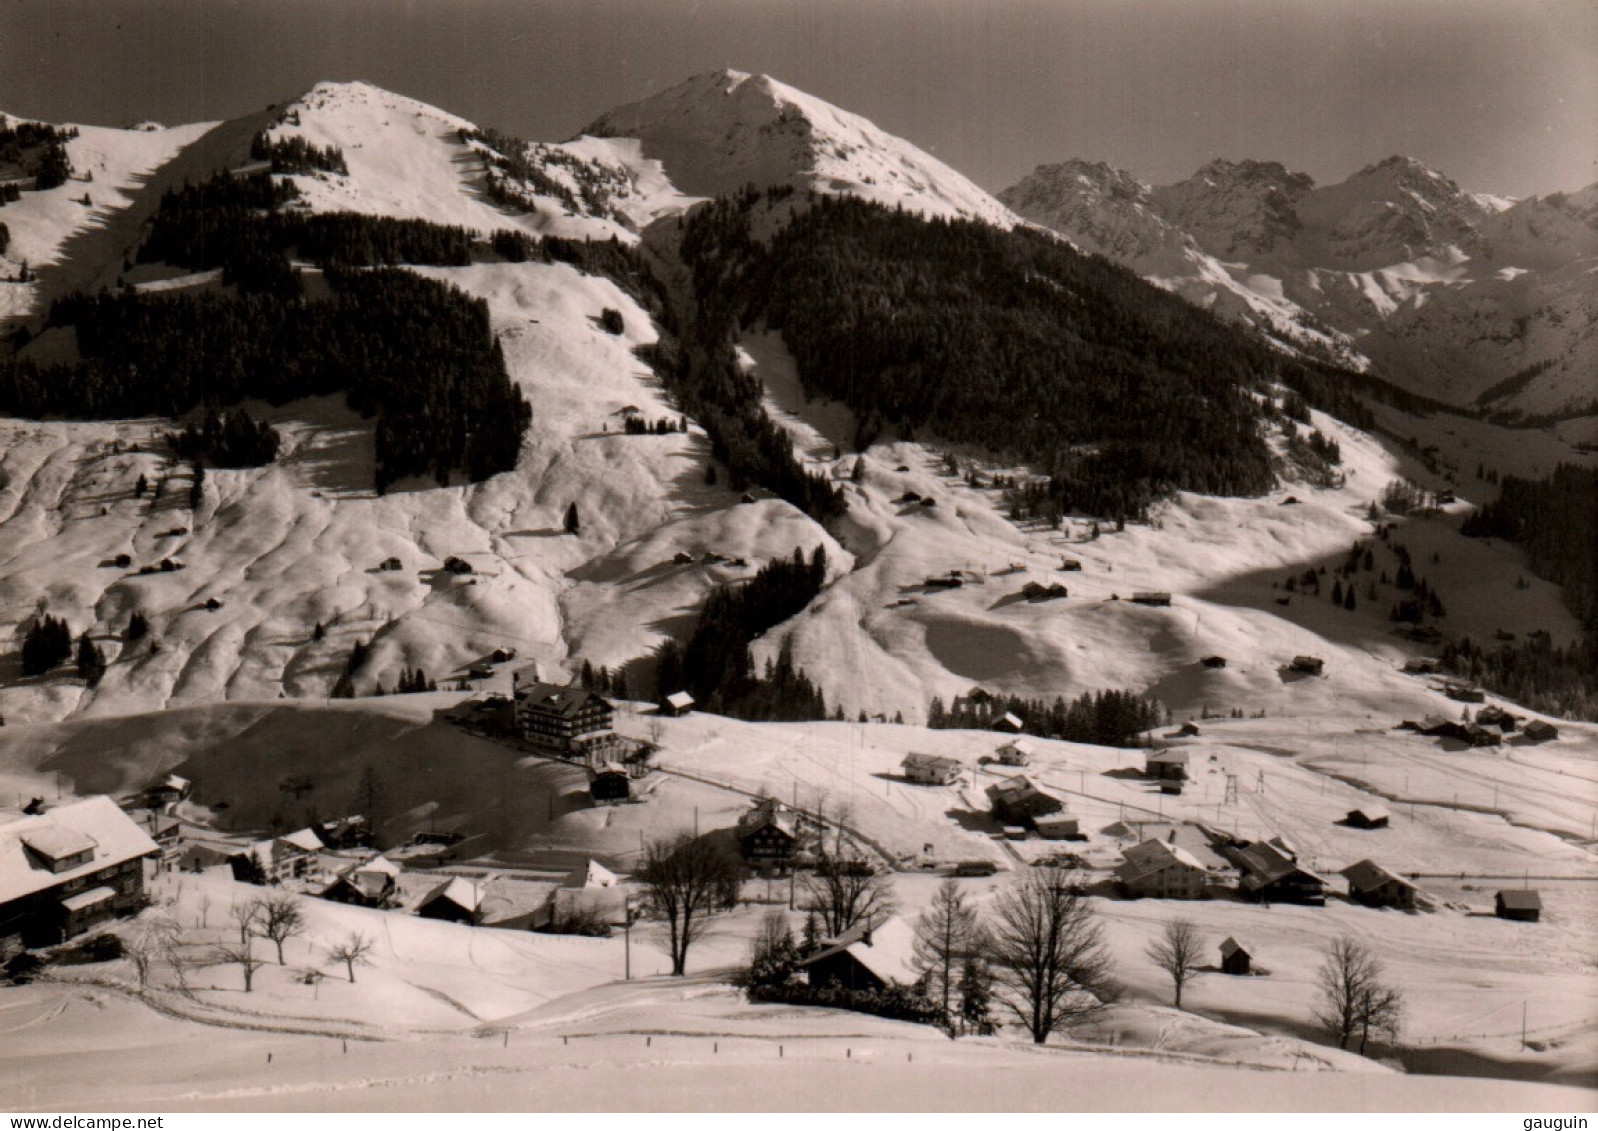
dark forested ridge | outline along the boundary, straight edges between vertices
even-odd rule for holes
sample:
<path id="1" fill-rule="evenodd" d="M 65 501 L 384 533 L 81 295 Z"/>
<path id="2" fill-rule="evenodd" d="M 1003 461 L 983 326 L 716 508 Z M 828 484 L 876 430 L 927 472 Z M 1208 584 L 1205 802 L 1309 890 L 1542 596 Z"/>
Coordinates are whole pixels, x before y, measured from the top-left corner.
<path id="1" fill-rule="evenodd" d="M 845 401 L 862 419 L 862 446 L 888 428 L 906 436 L 920 429 L 1034 463 L 1050 475 L 1046 493 L 1031 504 L 1041 512 L 1079 511 L 1132 518 L 1173 488 L 1239 496 L 1262 493 L 1273 481 L 1254 391 L 1276 382 L 1360 422 L 1363 409 L 1330 379 L 1102 259 L 1081 256 L 1056 239 L 1026 229 L 1005 232 L 977 222 L 931 220 L 847 197 L 815 196 L 765 244 L 749 234 L 758 194 L 746 193 L 698 210 L 688 220 L 682 251 L 694 274 L 701 321 L 730 320 L 747 327 L 761 320 L 782 333 L 807 391 Z"/>
<path id="2" fill-rule="evenodd" d="M 64 144 L 78 136 L 78 130 L 69 127 L 61 128 L 41 123 L 19 122 L 14 125 L 4 115 L 0 115 L 0 170 L 10 167 L 35 179 L 35 188 L 42 191 L 57 187 L 65 182 L 72 175 L 72 167 Z M 17 196 L 0 196 L 1 205 Z"/>

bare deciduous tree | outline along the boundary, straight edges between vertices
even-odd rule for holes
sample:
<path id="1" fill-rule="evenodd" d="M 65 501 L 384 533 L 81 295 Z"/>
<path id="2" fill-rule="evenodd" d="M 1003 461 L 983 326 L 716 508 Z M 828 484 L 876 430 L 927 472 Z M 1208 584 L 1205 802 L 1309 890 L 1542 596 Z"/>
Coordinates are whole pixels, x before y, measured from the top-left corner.
<path id="1" fill-rule="evenodd" d="M 258 897 L 233 903 L 229 909 L 229 916 L 239 930 L 239 940 L 241 945 L 246 944 L 259 923 L 262 907 L 262 900 Z"/>
<path id="2" fill-rule="evenodd" d="M 1360 1035 L 1360 1053 L 1364 1053 L 1371 1034 L 1396 1039 L 1401 1013 L 1401 996 L 1397 990 L 1382 981 L 1383 967 L 1367 947 L 1348 937 L 1342 937 L 1329 945 L 1318 978 L 1322 993 L 1322 1005 L 1315 1018 L 1338 1042 L 1339 1048 L 1344 1048 L 1357 1031 Z"/>
<path id="3" fill-rule="evenodd" d="M 1034 869 L 998 895 L 994 902 L 994 919 L 988 929 L 990 965 L 1000 989 L 999 997 L 1028 1029 L 1036 1044 L 1044 1044 L 1051 1033 L 1066 1030 L 1099 1012 L 1119 995 L 1111 976 L 1111 960 L 1093 910 L 1085 894 L 1069 873 L 1057 868 Z"/>
<path id="4" fill-rule="evenodd" d="M 917 965 L 928 973 L 934 993 L 939 994 L 945 1015 L 949 1013 L 955 984 L 969 957 L 976 950 L 980 934 L 974 909 L 967 907 L 963 886 L 956 879 L 946 879 L 939 887 L 930 906 L 917 920 L 914 953 Z"/>
<path id="5" fill-rule="evenodd" d="M 307 928 L 303 910 L 297 897 L 286 892 L 266 897 L 260 902 L 259 932 L 275 944 L 279 964 L 284 965 L 283 945 L 288 939 L 304 934 Z"/>
<path id="6" fill-rule="evenodd" d="M 359 932 L 352 932 L 349 936 L 327 948 L 326 952 L 328 963 L 343 962 L 346 966 L 349 981 L 352 985 L 355 981 L 354 970 L 355 965 L 370 965 L 369 957 L 374 945 L 373 940 Z"/>
<path id="7" fill-rule="evenodd" d="M 247 940 L 241 943 L 221 943 L 213 950 L 213 961 L 218 964 L 232 963 L 239 965 L 243 973 L 246 993 L 252 992 L 254 973 L 268 962 L 254 955 L 251 942 Z"/>
<path id="8" fill-rule="evenodd" d="M 1184 985 L 1200 972 L 1200 958 L 1204 943 L 1203 936 L 1194 922 L 1186 919 L 1176 919 L 1166 923 L 1162 935 L 1149 943 L 1146 952 L 1149 959 L 1171 977 L 1174 987 L 1174 1006 L 1180 1010 L 1182 1003 Z"/>
<path id="9" fill-rule="evenodd" d="M 821 915 L 824 929 L 830 937 L 836 937 L 859 923 L 878 924 L 891 917 L 897 905 L 890 876 L 865 860 L 844 858 L 823 853 L 813 873 L 803 880 L 809 907 Z"/>
<path id="10" fill-rule="evenodd" d="M 645 886 L 654 911 L 665 921 L 668 929 L 668 948 L 674 977 L 685 973 L 687 955 L 692 944 L 704 936 L 709 927 L 709 914 L 724 903 L 729 881 L 736 883 L 739 862 L 710 841 L 682 832 L 671 838 L 652 842 L 647 846 L 637 877 Z"/>

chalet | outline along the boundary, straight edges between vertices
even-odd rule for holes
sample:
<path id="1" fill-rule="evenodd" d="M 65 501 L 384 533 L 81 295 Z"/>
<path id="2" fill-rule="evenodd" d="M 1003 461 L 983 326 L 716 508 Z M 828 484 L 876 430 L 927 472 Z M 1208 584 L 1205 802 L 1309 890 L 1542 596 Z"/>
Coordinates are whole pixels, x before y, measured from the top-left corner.
<path id="1" fill-rule="evenodd" d="M 383 907 L 392 905 L 396 897 L 398 881 L 403 872 L 403 868 L 379 854 L 370 860 L 353 864 L 338 874 L 320 894 L 323 899 L 366 907 Z"/>
<path id="2" fill-rule="evenodd" d="M 994 729 L 1007 731 L 1011 733 L 1021 733 L 1024 728 L 1024 723 L 1019 717 L 1012 713 L 1006 712 L 993 723 Z"/>
<path id="3" fill-rule="evenodd" d="M 1184 780 L 1187 776 L 1187 769 L 1190 759 L 1188 751 L 1184 749 L 1158 749 L 1149 752 L 1145 758 L 1145 775 L 1157 779 Z"/>
<path id="4" fill-rule="evenodd" d="M 1216 655 L 1211 655 L 1203 658 L 1201 661 L 1202 666 L 1208 669 L 1224 669 L 1227 665 L 1227 661 L 1224 656 Z"/>
<path id="5" fill-rule="evenodd" d="M 1423 657 L 1409 658 L 1402 667 L 1405 674 L 1426 675 L 1437 674 L 1441 669 L 1440 661 L 1434 658 Z"/>
<path id="6" fill-rule="evenodd" d="M 1033 819 L 1033 827 L 1042 838 L 1052 840 L 1073 840 L 1080 839 L 1079 818 L 1062 813 L 1038 816 Z"/>
<path id="7" fill-rule="evenodd" d="M 1502 744 L 1502 732 L 1473 723 L 1466 728 L 1467 740 L 1473 747 L 1495 747 Z"/>
<path id="8" fill-rule="evenodd" d="M 1495 915 L 1506 920 L 1533 922 L 1539 921 L 1542 908 L 1540 895 L 1536 890 L 1528 889 L 1498 891 L 1495 896 Z"/>
<path id="9" fill-rule="evenodd" d="M 1232 863 L 1240 869 L 1239 893 L 1246 898 L 1261 902 L 1293 903 L 1319 906 L 1324 905 L 1326 882 L 1324 878 L 1300 866 L 1289 845 L 1267 842 L 1257 842 L 1244 846 L 1230 849 L 1227 854 Z"/>
<path id="10" fill-rule="evenodd" d="M 791 863 L 799 847 L 799 832 L 797 815 L 780 801 L 774 798 L 767 798 L 741 816 L 736 829 L 741 854 L 746 861 L 755 865 L 783 867 Z"/>
<path id="11" fill-rule="evenodd" d="M 590 858 L 567 875 L 558 887 L 551 891 L 546 902 L 533 919 L 533 927 L 561 929 L 565 924 L 580 921 L 614 927 L 626 925 L 629 915 L 625 891 L 617 875 Z"/>
<path id="12" fill-rule="evenodd" d="M 901 765 L 904 775 L 909 781 L 921 784 L 946 785 L 956 782 L 960 777 L 964 766 L 957 759 L 921 753 L 911 753 L 905 757 Z"/>
<path id="13" fill-rule="evenodd" d="M 1134 603 L 1158 607 L 1170 607 L 1172 600 L 1170 592 L 1149 591 L 1151 592 L 1134 592 L 1130 599 Z"/>
<path id="14" fill-rule="evenodd" d="M 1060 565 L 1059 570 L 1066 572 L 1079 572 L 1083 568 L 1079 559 L 1063 558 Z"/>
<path id="15" fill-rule="evenodd" d="M 1230 975 L 1243 976 L 1251 974 L 1252 955 L 1233 938 L 1229 936 L 1220 946 L 1221 961 L 1220 968 L 1222 973 Z"/>
<path id="16" fill-rule="evenodd" d="M 1324 667 L 1324 660 L 1319 657 L 1304 655 L 1294 657 L 1287 667 L 1290 672 L 1312 675 L 1322 675 Z"/>
<path id="17" fill-rule="evenodd" d="M 1129 895 L 1162 898 L 1195 899 L 1204 897 L 1208 873 L 1204 865 L 1184 849 L 1166 841 L 1151 839 L 1126 849 L 1123 861 L 1114 871 L 1118 886 Z"/>
<path id="18" fill-rule="evenodd" d="M 994 817 L 1004 825 L 1028 826 L 1038 817 L 1062 811 L 1064 806 L 1060 799 L 1036 786 L 1024 775 L 1015 775 L 988 787 L 986 793 L 990 800 Z"/>
<path id="19" fill-rule="evenodd" d="M 1525 738 L 1533 742 L 1549 741 L 1558 737 L 1559 732 L 1556 726 L 1543 720 L 1534 720 L 1526 724 L 1522 732 Z"/>
<path id="20" fill-rule="evenodd" d="M 631 779 L 626 766 L 613 762 L 601 762 L 590 771 L 590 794 L 595 802 L 611 802 L 627 800 L 631 794 Z"/>
<path id="21" fill-rule="evenodd" d="M 236 879 L 247 882 L 258 879 L 261 883 L 276 884 L 288 879 L 303 877 L 310 869 L 318 853 L 322 852 L 325 846 L 315 831 L 308 827 L 286 835 L 253 842 L 231 858 Z"/>
<path id="22" fill-rule="evenodd" d="M 1477 712 L 1475 720 L 1476 724 L 1483 727 L 1494 726 L 1504 733 L 1511 733 L 1516 730 L 1519 722 L 1519 717 L 1495 705 L 1486 705 Z"/>
<path id="23" fill-rule="evenodd" d="M 1384 807 L 1379 805 L 1366 805 L 1350 810 L 1343 821 L 1349 827 L 1369 830 L 1389 827 L 1391 813 Z"/>
<path id="24" fill-rule="evenodd" d="M 915 931 L 911 924 L 902 919 L 892 919 L 874 928 L 864 923 L 827 942 L 821 950 L 798 963 L 812 988 L 836 984 L 853 991 L 879 991 L 889 986 L 920 987 L 923 983 L 923 976 L 914 957 Z"/>
<path id="25" fill-rule="evenodd" d="M 370 846 L 373 841 L 373 835 L 368 821 L 363 815 L 353 814 L 323 822 L 317 830 L 319 837 L 328 848 L 343 849 Z"/>
<path id="26" fill-rule="evenodd" d="M 1483 703 L 1485 699 L 1485 694 L 1482 689 L 1470 683 L 1462 681 L 1447 681 L 1442 689 L 1447 697 L 1456 701 L 1470 703 Z"/>
<path id="27" fill-rule="evenodd" d="M 676 718 L 689 714 L 695 705 L 695 701 L 691 694 L 685 691 L 678 691 L 661 697 L 658 703 L 658 713 L 664 716 Z"/>
<path id="28" fill-rule="evenodd" d="M 1418 892 L 1414 885 L 1379 865 L 1367 859 L 1345 867 L 1339 872 L 1348 880 L 1348 896 L 1355 901 L 1371 907 L 1393 907 L 1409 911 L 1415 907 Z"/>
<path id="29" fill-rule="evenodd" d="M 525 741 L 564 757 L 591 758 L 615 747 L 619 741 L 612 730 L 614 709 L 611 703 L 595 693 L 576 687 L 563 687 L 536 679 L 537 669 L 534 665 L 513 673 L 513 697 L 518 728 Z"/>
<path id="30" fill-rule="evenodd" d="M 98 796 L 59 806 L 41 815 L 19 817 L 0 826 L 0 938 L 17 937 L 25 944 L 40 945 L 63 941 L 111 917 L 135 912 L 145 904 L 145 859 L 159 854 L 158 845 L 108 797 Z"/>
<path id="31" fill-rule="evenodd" d="M 1451 738 L 1466 742 L 1470 741 L 1469 728 L 1462 722 L 1438 715 L 1428 715 L 1415 725 L 1417 733 L 1430 737 L 1442 737 Z"/>
<path id="32" fill-rule="evenodd" d="M 163 851 L 176 847 L 180 839 L 182 831 L 182 822 L 175 817 L 148 810 L 139 822 L 144 832 L 151 837 Z"/>
<path id="33" fill-rule="evenodd" d="M 155 809 L 187 799 L 192 791 L 192 781 L 176 774 L 170 774 L 146 789 L 145 796 L 148 804 Z"/>
<path id="34" fill-rule="evenodd" d="M 1018 738 L 999 747 L 995 753 L 997 761 L 1003 765 L 1020 766 L 1025 766 L 1029 764 L 1034 752 L 1033 744 L 1024 738 Z"/>
<path id="35" fill-rule="evenodd" d="M 479 921 L 482 900 L 479 885 L 471 879 L 463 877 L 453 877 L 429 892 L 417 906 L 416 913 L 420 917 L 451 922 L 473 924 Z"/>

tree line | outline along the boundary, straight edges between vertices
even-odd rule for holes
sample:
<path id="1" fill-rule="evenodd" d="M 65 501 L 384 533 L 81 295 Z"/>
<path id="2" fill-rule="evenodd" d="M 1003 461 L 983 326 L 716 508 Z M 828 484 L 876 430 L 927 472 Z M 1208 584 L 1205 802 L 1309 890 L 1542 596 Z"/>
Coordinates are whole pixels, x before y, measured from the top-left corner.
<path id="1" fill-rule="evenodd" d="M 1060 696 L 1050 704 L 1041 699 L 986 693 L 955 697 L 947 707 L 939 696 L 930 701 L 927 726 L 933 729 L 994 729 L 1008 713 L 1020 721 L 1023 733 L 1075 742 L 1124 747 L 1147 743 L 1142 734 L 1161 723 L 1162 711 L 1157 701 L 1130 691 L 1110 689 L 1084 693 L 1068 703 Z"/>
<path id="2" fill-rule="evenodd" d="M 65 147 L 67 142 L 79 136 L 79 130 L 69 127 L 62 128 L 42 123 L 19 121 L 14 124 L 4 115 L 0 113 L 0 166 L 12 165 L 35 177 L 35 187 L 41 191 L 57 187 L 66 182 L 72 173 L 72 166 Z M 15 195 L 0 199 L 0 204 L 17 199 Z"/>
<path id="3" fill-rule="evenodd" d="M 342 152 L 335 146 L 318 147 L 301 136 L 292 136 L 274 140 L 267 131 L 262 131 L 252 138 L 250 153 L 255 160 L 270 161 L 272 174 L 306 174 L 318 171 L 347 175 L 348 169 Z"/>

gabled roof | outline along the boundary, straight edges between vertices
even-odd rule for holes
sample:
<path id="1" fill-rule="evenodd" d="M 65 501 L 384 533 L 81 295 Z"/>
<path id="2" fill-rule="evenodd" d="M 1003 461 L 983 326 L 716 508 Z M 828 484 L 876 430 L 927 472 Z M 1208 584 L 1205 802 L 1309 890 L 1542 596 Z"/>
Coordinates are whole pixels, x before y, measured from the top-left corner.
<path id="1" fill-rule="evenodd" d="M 465 877 L 454 877 L 435 888 L 422 900 L 418 907 L 424 907 L 441 900 L 451 903 L 473 914 L 477 912 L 481 902 L 481 892 L 479 886 Z"/>
<path id="2" fill-rule="evenodd" d="M 1496 899 L 1506 908 L 1517 910 L 1541 910 L 1542 906 L 1539 892 L 1532 889 L 1512 889 L 1497 892 Z"/>
<path id="3" fill-rule="evenodd" d="M 670 694 L 664 697 L 665 703 L 676 710 L 684 710 L 692 707 L 695 703 L 693 696 L 684 690 Z"/>
<path id="4" fill-rule="evenodd" d="M 1375 890 L 1389 883 L 1395 883 L 1403 887 L 1416 891 L 1415 886 L 1403 878 L 1367 858 L 1340 870 L 1340 874 L 1348 879 L 1351 891 L 1369 892 Z"/>
<path id="5" fill-rule="evenodd" d="M 841 936 L 830 946 L 802 961 L 799 965 L 803 967 L 846 952 L 863 967 L 887 984 L 913 985 L 923 976 L 914 959 L 915 928 L 901 917 L 887 921 L 869 931 L 870 941 L 865 940 L 866 930 L 862 924 Z"/>
<path id="6" fill-rule="evenodd" d="M 906 755 L 901 764 L 906 767 L 916 766 L 923 767 L 938 772 L 961 769 L 962 764 L 958 759 L 930 754 L 914 752 Z"/>
<path id="7" fill-rule="evenodd" d="M 1369 821 L 1384 820 L 1389 820 L 1391 816 L 1390 811 L 1384 806 L 1372 804 L 1359 806 L 1350 810 L 1348 815 L 1352 817 L 1358 815 Z"/>
<path id="8" fill-rule="evenodd" d="M 90 850 L 97 846 L 97 841 L 91 836 L 75 828 L 51 824 L 45 824 L 25 831 L 20 834 L 24 844 L 45 859 L 52 862 Z"/>
<path id="9" fill-rule="evenodd" d="M 1164 749 L 1146 754 L 1146 764 L 1188 765 L 1190 759 L 1189 751 L 1184 749 Z"/>
<path id="10" fill-rule="evenodd" d="M 1115 869 L 1117 876 L 1126 882 L 1133 883 L 1172 867 L 1184 867 L 1202 873 L 1206 872 L 1204 865 L 1182 847 L 1162 840 L 1148 840 L 1125 850 L 1123 863 Z"/>
<path id="11" fill-rule="evenodd" d="M 516 686 L 515 696 L 518 701 L 544 712 L 566 717 L 574 717 L 594 704 L 602 705 L 608 709 L 613 709 L 609 702 L 593 692 L 577 687 L 567 687 L 539 681 Z"/>
<path id="12" fill-rule="evenodd" d="M 1295 875 L 1300 875 L 1323 886 L 1327 883 L 1324 878 L 1300 866 L 1293 857 L 1271 842 L 1257 842 L 1234 852 L 1234 859 L 1243 872 L 1241 883 L 1246 890 L 1255 891 Z"/>
<path id="13" fill-rule="evenodd" d="M 152 839 L 108 797 L 98 796 L 60 806 L 43 815 L 23 817 L 0 825 L 0 904 L 127 861 L 156 854 L 161 851 Z M 26 847 L 24 837 L 42 836 L 49 838 L 87 838 L 93 843 L 92 859 L 86 864 L 59 872 L 50 872 Z"/>
<path id="14" fill-rule="evenodd" d="M 355 873 L 385 875 L 397 878 L 404 871 L 400 866 L 381 854 L 370 860 L 355 866 L 351 871 Z"/>
<path id="15" fill-rule="evenodd" d="M 325 847 L 319 836 L 311 828 L 304 828 L 276 838 L 302 852 L 321 852 Z"/>
<path id="16" fill-rule="evenodd" d="M 1250 953 L 1232 937 L 1228 936 L 1220 945 L 1220 952 L 1223 957 L 1229 957 L 1234 954 L 1240 952 L 1246 955 Z"/>
<path id="17" fill-rule="evenodd" d="M 176 774 L 171 774 L 166 777 L 161 784 L 161 788 L 169 789 L 177 792 L 182 793 L 188 790 L 191 784 L 189 780 Z"/>
<path id="18" fill-rule="evenodd" d="M 1007 712 L 997 720 L 998 724 L 1012 729 L 1016 731 L 1022 730 L 1024 725 L 1021 719 L 1011 712 Z"/>
<path id="19" fill-rule="evenodd" d="M 567 889 L 609 888 L 617 885 L 620 881 L 615 874 L 590 858 L 582 865 L 574 869 L 562 882 L 561 887 Z"/>

